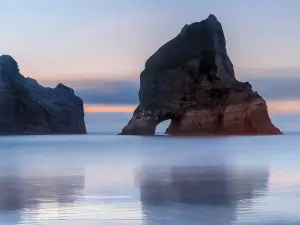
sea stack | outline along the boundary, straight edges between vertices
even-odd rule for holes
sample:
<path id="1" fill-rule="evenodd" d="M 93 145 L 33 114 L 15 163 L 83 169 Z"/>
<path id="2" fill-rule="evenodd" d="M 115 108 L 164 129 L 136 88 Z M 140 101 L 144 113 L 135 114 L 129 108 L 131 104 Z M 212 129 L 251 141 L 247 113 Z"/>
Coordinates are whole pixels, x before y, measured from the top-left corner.
<path id="1" fill-rule="evenodd" d="M 34 79 L 26 78 L 20 74 L 17 62 L 10 55 L 2 55 L 0 58 L 0 107 L 0 134 L 86 134 L 86 129 L 84 119 L 83 101 L 79 97 L 75 95 L 72 89 L 62 84 L 58 84 L 55 88 L 46 88 L 38 84 Z"/>
<path id="2" fill-rule="evenodd" d="M 184 26 L 178 35 L 160 48 L 148 59 L 140 76 L 140 85 L 139 98 L 140 102 L 127 126 L 124 127 L 121 134 L 128 135 L 154 135 L 156 126 L 163 121 L 171 119 L 171 123 L 166 132 L 170 135 L 248 135 L 271 134 L 281 134 L 280 130 L 273 125 L 269 117 L 266 102 L 257 92 L 253 91 L 252 86 L 247 82 L 243 83 L 236 80 L 233 65 L 227 53 L 225 36 L 221 24 L 214 15 L 210 15 L 207 19 Z"/>

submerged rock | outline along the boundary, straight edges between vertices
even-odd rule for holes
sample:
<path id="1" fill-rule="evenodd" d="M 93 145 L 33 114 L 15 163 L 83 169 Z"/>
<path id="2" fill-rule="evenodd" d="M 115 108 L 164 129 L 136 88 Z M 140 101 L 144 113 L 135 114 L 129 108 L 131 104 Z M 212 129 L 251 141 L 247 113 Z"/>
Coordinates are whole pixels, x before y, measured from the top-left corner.
<path id="1" fill-rule="evenodd" d="M 266 102 L 258 93 L 253 91 L 251 86 L 248 82 L 244 83 L 236 80 L 233 65 L 227 54 L 225 38 L 221 24 L 213 14 L 205 20 L 184 26 L 179 35 L 164 45 L 147 60 L 144 71 L 140 74 L 140 81 L 139 104 L 127 126 L 122 130 L 122 134 L 135 135 L 154 135 L 156 126 L 161 122 L 170 119 L 171 123 L 166 133 L 172 135 L 194 135 L 217 134 L 281 134 L 280 130 L 273 125 L 269 117 Z"/>
<path id="2" fill-rule="evenodd" d="M 72 89 L 61 84 L 58 85 L 54 88 L 46 88 L 38 84 L 34 79 L 26 78 L 20 74 L 17 62 L 10 56 L 3 55 L 0 58 L 0 116 L 0 134 L 82 134 L 86 133 L 84 117 L 83 101 L 75 95 Z"/>

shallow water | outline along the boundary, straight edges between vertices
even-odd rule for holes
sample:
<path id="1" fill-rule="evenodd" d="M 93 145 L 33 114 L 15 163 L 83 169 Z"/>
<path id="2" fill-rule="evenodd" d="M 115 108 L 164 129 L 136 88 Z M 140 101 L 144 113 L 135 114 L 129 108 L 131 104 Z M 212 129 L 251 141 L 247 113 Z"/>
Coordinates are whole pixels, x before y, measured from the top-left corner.
<path id="1" fill-rule="evenodd" d="M 287 135 L 279 136 L 229 137 L 177 138 L 163 136 L 151 137 L 128 137 L 116 135 L 129 118 L 130 114 L 87 114 L 87 121 L 89 134 L 81 136 L 75 135 L 53 136 L 22 136 L 0 137 L 0 225 L 23 224 L 38 225 L 49 224 L 53 225 L 84 224 L 90 225 L 103 224 L 161 225 L 170 224 L 175 225 L 183 224 L 192 225 L 196 224 L 213 225 L 268 224 L 293 225 L 300 224 L 300 153 L 299 149 L 300 137 L 297 132 L 300 128 L 300 116 L 277 116 L 272 119 Z M 161 124 L 157 132 L 162 133 L 167 124 Z"/>

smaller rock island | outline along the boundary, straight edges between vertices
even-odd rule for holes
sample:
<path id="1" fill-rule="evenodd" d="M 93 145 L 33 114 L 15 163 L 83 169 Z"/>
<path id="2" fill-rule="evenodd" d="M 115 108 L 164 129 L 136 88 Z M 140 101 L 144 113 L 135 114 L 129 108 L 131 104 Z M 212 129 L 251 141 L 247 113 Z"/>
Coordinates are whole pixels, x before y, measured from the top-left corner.
<path id="1" fill-rule="evenodd" d="M 30 78 L 26 78 L 20 74 L 17 62 L 10 55 L 2 55 L 0 58 L 0 116 L 0 134 L 85 134 L 86 130 L 84 118 L 83 100 L 74 94 L 74 90 L 62 84 L 58 84 L 55 88 L 46 88 L 38 84 L 36 80 Z"/>
<path id="2" fill-rule="evenodd" d="M 221 24 L 214 15 L 210 15 L 207 19 L 184 26 L 178 35 L 160 48 L 148 59 L 140 76 L 139 104 L 127 126 L 124 127 L 121 134 L 128 135 L 154 135 L 156 127 L 159 123 L 170 119 L 171 123 L 166 132 L 170 135 L 246 135 L 269 134 L 281 134 L 280 130 L 273 125 L 269 117 L 266 102 L 257 92 L 253 91 L 252 86 L 247 82 L 240 82 L 236 80 L 233 65 L 227 53 L 225 36 Z"/>

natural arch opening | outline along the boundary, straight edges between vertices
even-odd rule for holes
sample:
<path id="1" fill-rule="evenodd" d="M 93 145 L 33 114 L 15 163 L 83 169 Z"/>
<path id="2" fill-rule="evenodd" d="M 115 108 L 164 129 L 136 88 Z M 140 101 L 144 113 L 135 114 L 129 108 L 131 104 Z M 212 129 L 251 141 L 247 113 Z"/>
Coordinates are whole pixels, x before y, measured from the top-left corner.
<path id="1" fill-rule="evenodd" d="M 172 119 L 167 119 L 169 120 L 166 120 L 162 122 L 157 125 L 155 131 L 155 135 L 165 135 L 166 129 L 170 126 L 171 120 Z"/>

